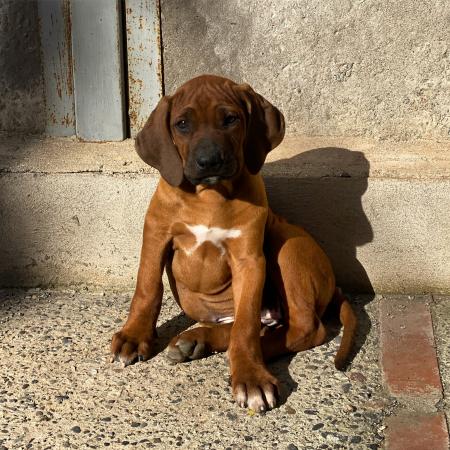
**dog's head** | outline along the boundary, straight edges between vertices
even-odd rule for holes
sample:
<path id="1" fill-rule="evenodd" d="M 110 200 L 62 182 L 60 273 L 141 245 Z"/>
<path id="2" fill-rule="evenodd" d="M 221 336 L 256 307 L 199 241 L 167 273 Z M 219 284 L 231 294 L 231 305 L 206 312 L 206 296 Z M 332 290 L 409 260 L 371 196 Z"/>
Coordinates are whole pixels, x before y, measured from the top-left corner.
<path id="1" fill-rule="evenodd" d="M 201 184 L 213 185 L 225 179 L 232 179 L 240 174 L 245 166 L 250 173 L 255 174 L 259 172 L 265 160 L 267 153 L 278 145 L 284 137 L 284 119 L 279 110 L 258 94 L 247 84 L 239 85 L 230 80 L 217 76 L 205 75 L 190 80 L 179 88 L 173 96 L 164 96 L 150 116 L 144 127 L 136 136 L 136 148 L 139 155 L 146 163 L 159 170 L 163 178 L 171 185 L 178 186 L 186 179 L 194 185 Z"/>

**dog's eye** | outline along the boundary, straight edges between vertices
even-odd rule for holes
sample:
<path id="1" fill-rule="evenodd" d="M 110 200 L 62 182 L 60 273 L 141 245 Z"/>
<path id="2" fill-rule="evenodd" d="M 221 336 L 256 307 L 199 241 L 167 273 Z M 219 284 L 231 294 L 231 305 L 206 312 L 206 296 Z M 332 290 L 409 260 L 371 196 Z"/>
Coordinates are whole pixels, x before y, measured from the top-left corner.
<path id="1" fill-rule="evenodd" d="M 229 114 L 224 119 L 224 123 L 223 121 L 224 126 L 229 126 L 239 121 L 239 117 L 235 115 Z"/>
<path id="2" fill-rule="evenodd" d="M 175 127 L 179 130 L 184 132 L 188 130 L 189 126 L 187 120 L 183 119 L 182 119 L 175 123 Z"/>

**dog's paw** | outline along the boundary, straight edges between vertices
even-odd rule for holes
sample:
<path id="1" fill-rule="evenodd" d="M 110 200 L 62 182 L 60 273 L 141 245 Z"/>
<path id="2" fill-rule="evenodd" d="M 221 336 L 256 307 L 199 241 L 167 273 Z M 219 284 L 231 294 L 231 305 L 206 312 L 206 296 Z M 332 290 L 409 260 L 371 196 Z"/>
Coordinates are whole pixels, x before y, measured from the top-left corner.
<path id="1" fill-rule="evenodd" d="M 115 334 L 114 333 L 111 344 L 111 357 L 110 362 L 119 361 L 125 366 L 127 366 L 137 361 L 145 361 L 150 358 L 152 347 L 152 338 L 149 336 L 138 336 L 123 329 Z"/>
<path id="2" fill-rule="evenodd" d="M 209 355 L 205 342 L 194 340 L 187 339 L 180 337 L 170 344 L 167 349 L 166 354 L 168 360 L 173 364 L 184 362 L 190 360 L 199 359 Z"/>
<path id="3" fill-rule="evenodd" d="M 249 408 L 256 412 L 261 413 L 276 406 L 278 397 L 278 380 L 263 367 L 255 367 L 253 368 L 248 368 L 236 375 L 232 376 L 232 384 L 233 396 L 239 406 Z"/>

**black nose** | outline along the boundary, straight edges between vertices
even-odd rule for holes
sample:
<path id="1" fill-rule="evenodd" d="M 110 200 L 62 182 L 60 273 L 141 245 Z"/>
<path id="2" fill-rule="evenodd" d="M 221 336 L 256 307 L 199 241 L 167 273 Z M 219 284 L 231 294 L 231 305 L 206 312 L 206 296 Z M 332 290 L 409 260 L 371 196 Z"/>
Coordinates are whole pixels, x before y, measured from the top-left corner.
<path id="1" fill-rule="evenodd" d="M 223 159 L 219 151 L 215 150 L 213 151 L 205 151 L 199 152 L 196 156 L 196 163 L 199 169 L 203 170 L 220 169 L 223 163 Z"/>

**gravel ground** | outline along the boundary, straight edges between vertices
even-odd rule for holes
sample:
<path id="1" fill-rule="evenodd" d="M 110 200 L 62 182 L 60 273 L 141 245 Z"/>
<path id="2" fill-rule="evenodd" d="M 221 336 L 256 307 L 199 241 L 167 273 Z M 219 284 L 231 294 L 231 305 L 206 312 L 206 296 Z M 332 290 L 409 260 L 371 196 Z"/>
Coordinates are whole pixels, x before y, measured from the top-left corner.
<path id="1" fill-rule="evenodd" d="M 334 370 L 333 359 L 340 337 L 336 337 L 321 347 L 277 361 L 269 366 L 282 383 L 281 406 L 260 416 L 239 407 L 232 401 L 226 357 L 222 354 L 175 366 L 168 364 L 163 351 L 149 361 L 122 369 L 118 363 L 110 364 L 108 352 L 110 338 L 126 319 L 131 293 L 94 293 L 87 291 L 0 291 L 0 449 L 119 448 L 130 446 L 137 448 L 236 449 L 377 449 L 383 446 L 383 417 L 393 405 L 382 391 L 378 344 L 378 298 L 354 297 L 361 323 L 361 331 L 358 340 L 359 351 L 347 373 Z M 192 324 L 180 311 L 171 296 L 166 294 L 158 329 L 160 337 L 158 348 L 163 349 L 170 337 Z"/>

